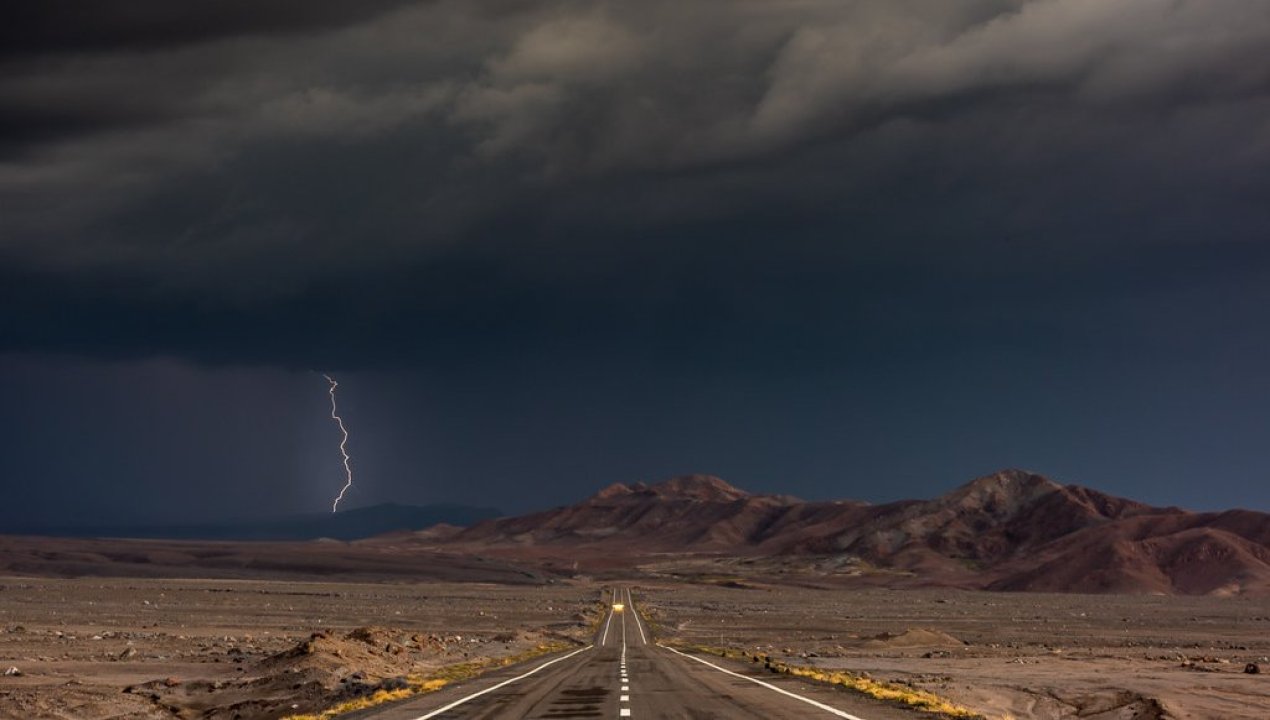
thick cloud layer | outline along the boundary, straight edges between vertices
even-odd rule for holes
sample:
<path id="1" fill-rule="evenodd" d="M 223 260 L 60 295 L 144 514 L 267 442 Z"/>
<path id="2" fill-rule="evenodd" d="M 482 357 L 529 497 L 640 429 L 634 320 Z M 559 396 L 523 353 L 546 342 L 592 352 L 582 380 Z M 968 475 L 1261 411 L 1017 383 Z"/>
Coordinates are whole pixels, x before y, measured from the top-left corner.
<path id="1" fill-rule="evenodd" d="M 284 2 L 252 2 L 244 0 L 189 0 L 177 6 L 160 0 L 131 0 L 107 5 L 93 0 L 48 0 L 44 2 L 18 2 L 6 4 L 0 31 L 0 54 L 16 58 L 107 51 L 131 52 L 176 47 L 188 44 L 244 35 L 284 35 L 344 26 L 371 18 L 409 0 L 369 0 L 357 3 L 344 3 L 331 0 L 315 0 L 301 4 Z"/>
<path id="2" fill-rule="evenodd" d="M 2 349 L 192 357 L 301 365 L 412 362 L 452 346 L 456 357 L 530 343 L 556 348 L 692 343 L 714 348 L 793 343 L 837 359 L 844 325 L 858 338 L 929 333 L 979 343 L 965 328 L 1014 308 L 1007 320 L 1036 335 L 1102 322 L 1099 304 L 1119 293 L 1228 283 L 1255 288 L 1265 272 L 1270 111 L 1270 8 L 1240 0 L 957 0 L 950 2 L 560 2 L 198 3 L 177 13 L 153 3 L 10 3 L 0 75 L 0 281 Z M 336 348 L 327 331 L 333 318 L 359 341 Z"/>
<path id="3" fill-rule="evenodd" d="M 378 398 L 366 402 L 360 439 L 401 436 L 361 455 L 378 466 L 382 499 L 438 497 L 414 481 L 424 467 L 447 488 L 497 489 L 516 509 L 536 506 L 549 479 L 559 503 L 586 494 L 598 483 L 690 470 L 718 471 L 743 485 L 820 497 L 877 496 L 877 485 L 839 486 L 842 476 L 910 478 L 902 493 L 925 495 L 1011 463 L 1082 481 L 1161 502 L 1266 505 L 1232 483 L 1211 494 L 1194 479 L 1263 475 L 1270 291 L 1270 4 L 1245 0 L 659 0 L 202 2 L 16 0 L 0 12 L 0 396 L 16 398 L 0 419 L 13 472 L 76 484 L 114 467 L 102 504 L 119 488 L 162 488 L 178 464 L 190 489 L 218 487 L 231 508 L 282 474 L 307 493 L 309 469 L 288 471 L 276 448 L 295 442 L 267 416 L 308 418 L 309 369 L 331 369 Z M 81 415 L 85 452 L 65 455 L 64 417 Z M 304 440 L 303 468 L 327 450 L 321 424 Z M 208 445 L 208 428 L 238 428 L 243 436 Z M 124 400 L 135 390 L 148 402 L 148 421 Z M 151 453 L 144 438 L 163 438 L 167 453 Z"/>
<path id="4" fill-rule="evenodd" d="M 1240 0 L 1033 0 L 959 0 L 948 2 L 461 3 L 207 3 L 176 13 L 149 3 L 20 3 L 9 11 L 0 92 L 5 121 L 0 172 L 4 252 L 10 271 L 128 278 L 220 302 L 237 293 L 294 292 L 326 279 L 492 247 L 532 256 L 539 241 L 569 255 L 667 253 L 714 234 L 709 225 L 762 216 L 820 228 L 835 252 L 904 253 L 1007 236 L 1050 252 L 1087 244 L 1196 241 L 1192 216 L 1223 218 L 1205 240 L 1252 240 L 1266 218 L 1254 196 L 1266 179 L 1270 9 Z M 901 220 L 915 211 L 929 215 L 927 224 Z"/>

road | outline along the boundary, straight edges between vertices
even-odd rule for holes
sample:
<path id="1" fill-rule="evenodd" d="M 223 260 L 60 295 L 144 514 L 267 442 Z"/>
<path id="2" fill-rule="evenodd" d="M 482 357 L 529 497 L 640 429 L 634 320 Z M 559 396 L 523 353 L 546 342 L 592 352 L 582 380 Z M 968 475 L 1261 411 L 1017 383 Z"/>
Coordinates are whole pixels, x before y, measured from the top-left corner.
<path id="1" fill-rule="evenodd" d="M 910 720 L 917 715 L 829 687 L 763 672 L 761 668 L 730 662 L 711 656 L 693 656 L 655 643 L 628 587 L 612 590 L 613 601 L 626 606 L 620 613 L 611 608 L 592 645 L 508 668 L 473 681 L 392 706 L 355 714 L 356 719 L 395 720 L 488 720 L 614 718 L 705 719 L 840 718 L 859 720 Z"/>

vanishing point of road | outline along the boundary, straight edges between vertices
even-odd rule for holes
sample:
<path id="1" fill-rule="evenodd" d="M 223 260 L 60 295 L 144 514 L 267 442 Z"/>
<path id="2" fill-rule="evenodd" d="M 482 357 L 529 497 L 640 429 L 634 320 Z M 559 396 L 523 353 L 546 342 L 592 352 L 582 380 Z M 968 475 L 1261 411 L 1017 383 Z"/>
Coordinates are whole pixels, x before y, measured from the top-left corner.
<path id="1" fill-rule="evenodd" d="M 611 607 L 592 645 L 523 663 L 404 702 L 350 716 L 378 720 L 516 720 L 532 718 L 567 720 L 593 718 L 651 718 L 676 720 L 804 718 L 843 718 L 858 720 L 895 720 L 915 718 L 916 714 L 830 687 L 762 671 L 762 667 L 726 661 L 713 656 L 699 657 L 657 644 L 635 605 L 629 588 L 613 590 L 613 603 L 625 608 Z"/>

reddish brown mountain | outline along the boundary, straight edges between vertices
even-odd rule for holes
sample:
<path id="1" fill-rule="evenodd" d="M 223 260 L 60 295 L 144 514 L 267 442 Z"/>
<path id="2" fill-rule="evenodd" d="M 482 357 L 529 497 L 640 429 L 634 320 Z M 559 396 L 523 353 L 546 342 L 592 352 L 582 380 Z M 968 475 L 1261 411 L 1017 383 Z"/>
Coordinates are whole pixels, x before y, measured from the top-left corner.
<path id="1" fill-rule="evenodd" d="M 693 475 L 675 478 L 656 485 L 612 485 L 578 504 L 523 516 L 482 522 L 452 537 L 452 542 L 484 544 L 549 545 L 572 547 L 599 546 L 607 550 L 610 544 L 641 553 L 682 551 L 733 551 L 753 545 L 755 532 L 772 514 L 800 502 L 790 497 L 751 495 L 713 476 Z"/>
<path id="2" fill-rule="evenodd" d="M 668 554 L 762 558 L 761 567 L 806 568 L 816 559 L 851 565 L 854 575 L 869 581 L 1040 591 L 1270 594 L 1270 515 L 1244 510 L 1198 514 L 1174 508 L 1157 508 L 1074 485 L 1063 486 L 1031 472 L 1007 470 L 972 481 L 935 500 L 898 502 L 875 506 L 858 502 L 804 502 L 788 496 L 751 495 L 709 475 L 684 476 L 655 485 L 612 485 L 579 504 L 524 516 L 486 521 L 439 541 L 502 555 L 589 561 L 602 557 L 609 566 L 625 566 Z"/>

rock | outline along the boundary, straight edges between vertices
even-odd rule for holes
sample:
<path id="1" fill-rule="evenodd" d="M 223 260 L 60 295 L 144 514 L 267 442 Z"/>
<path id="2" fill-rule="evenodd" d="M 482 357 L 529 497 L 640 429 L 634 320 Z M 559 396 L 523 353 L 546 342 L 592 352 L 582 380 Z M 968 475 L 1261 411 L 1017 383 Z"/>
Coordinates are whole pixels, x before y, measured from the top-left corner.
<path id="1" fill-rule="evenodd" d="M 175 677 L 167 677 L 163 682 L 165 686 L 170 688 L 175 687 L 181 685 L 181 680 Z"/>
<path id="2" fill-rule="evenodd" d="M 11 666 L 4 671 L 3 675 L 7 677 L 19 677 L 24 674 L 15 666 Z"/>
<path id="3" fill-rule="evenodd" d="M 1257 663 L 1248 663 L 1245 667 L 1243 672 L 1247 674 L 1260 674 L 1260 668 Z"/>
<path id="4" fill-rule="evenodd" d="M 128 647 L 118 654 L 117 658 L 121 660 L 133 658 L 137 653 L 136 649 L 132 647 Z"/>

